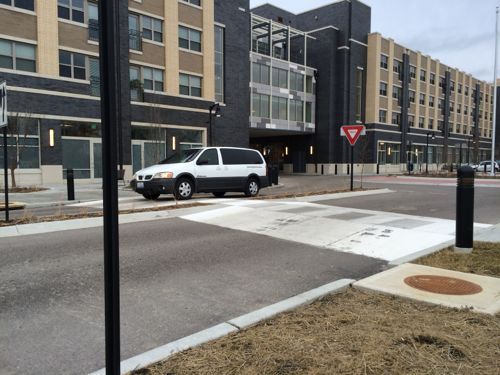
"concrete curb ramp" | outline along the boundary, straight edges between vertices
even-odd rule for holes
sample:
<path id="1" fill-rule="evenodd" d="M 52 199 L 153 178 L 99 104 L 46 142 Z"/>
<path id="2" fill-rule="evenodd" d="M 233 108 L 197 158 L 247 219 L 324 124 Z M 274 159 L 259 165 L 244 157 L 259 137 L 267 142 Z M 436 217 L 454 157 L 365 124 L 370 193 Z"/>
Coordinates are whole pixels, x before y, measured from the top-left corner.
<path id="1" fill-rule="evenodd" d="M 228 321 L 191 335 L 159 347 L 121 362 L 121 374 L 126 374 L 133 370 L 137 370 L 166 359 L 175 354 L 217 339 L 230 334 L 252 326 L 258 323 L 271 318 L 281 313 L 292 310 L 298 307 L 309 304 L 320 298 L 333 293 L 337 293 L 345 290 L 356 280 L 348 279 L 341 279 L 336 281 L 298 295 Z M 105 369 L 100 370 L 92 373 L 89 375 L 106 375 Z"/>
<path id="2" fill-rule="evenodd" d="M 474 311 L 494 315 L 500 311 L 500 278 L 490 277 L 413 264 L 408 263 L 374 275 L 356 282 L 352 285 L 356 288 L 363 290 L 388 294 L 423 302 L 440 305 L 453 308 L 472 308 Z M 407 284 L 404 280 L 413 276 L 427 277 L 434 278 L 451 278 L 463 282 L 472 283 L 481 287 L 482 291 L 473 294 L 463 295 L 442 294 L 414 288 Z"/>

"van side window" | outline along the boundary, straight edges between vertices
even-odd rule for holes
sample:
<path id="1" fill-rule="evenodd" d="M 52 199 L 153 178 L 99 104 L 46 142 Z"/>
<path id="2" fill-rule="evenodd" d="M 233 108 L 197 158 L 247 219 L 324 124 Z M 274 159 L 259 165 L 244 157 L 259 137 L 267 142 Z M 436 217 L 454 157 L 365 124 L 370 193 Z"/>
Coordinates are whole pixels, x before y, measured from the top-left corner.
<path id="1" fill-rule="evenodd" d="M 218 154 L 216 149 L 209 149 L 204 152 L 199 158 L 197 162 L 198 165 L 219 165 L 219 161 Z"/>
<path id="2" fill-rule="evenodd" d="M 257 164 L 263 164 L 263 161 L 260 155 L 255 151 L 248 150 L 230 149 L 221 149 L 222 159 L 224 165 L 234 165 Z"/>

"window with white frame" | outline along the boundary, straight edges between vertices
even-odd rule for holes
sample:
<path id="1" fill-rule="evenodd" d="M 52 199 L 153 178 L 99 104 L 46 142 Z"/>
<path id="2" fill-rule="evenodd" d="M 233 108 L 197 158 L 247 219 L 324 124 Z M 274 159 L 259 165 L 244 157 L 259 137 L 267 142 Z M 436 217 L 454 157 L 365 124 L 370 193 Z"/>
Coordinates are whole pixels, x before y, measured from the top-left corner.
<path id="1" fill-rule="evenodd" d="M 381 54 L 380 67 L 387 70 L 388 68 L 388 56 L 387 56 L 383 54 Z"/>
<path id="2" fill-rule="evenodd" d="M 409 70 L 409 74 L 410 78 L 415 79 L 416 77 L 416 67 L 412 65 L 410 65 Z"/>
<path id="3" fill-rule="evenodd" d="M 58 17 L 64 19 L 70 20 L 76 22 L 85 23 L 84 16 L 84 0 L 58 0 Z"/>
<path id="4" fill-rule="evenodd" d="M 187 49 L 192 51 L 201 52 L 201 33 L 200 31 L 183 26 L 179 26 L 179 47 L 182 48 Z"/>
<path id="5" fill-rule="evenodd" d="M 141 17 L 142 27 L 142 36 L 144 39 L 151 40 L 157 42 L 163 42 L 163 21 L 158 19 L 142 15 Z"/>
<path id="6" fill-rule="evenodd" d="M 419 93 L 419 104 L 421 105 L 425 105 L 425 94 L 421 93 L 420 95 Z"/>
<path id="7" fill-rule="evenodd" d="M 424 128 L 425 124 L 425 117 L 419 117 L 419 128 Z"/>
<path id="8" fill-rule="evenodd" d="M 34 11 L 34 0 L 0 0 L 0 4 L 8 5 L 11 6 L 23 9 L 28 10 Z"/>
<path id="9" fill-rule="evenodd" d="M 288 118 L 288 99 L 286 98 L 279 97 L 273 96 L 272 101 L 272 118 L 274 119 L 287 120 Z"/>
<path id="10" fill-rule="evenodd" d="M 0 68 L 2 68 L 32 72 L 36 72 L 36 47 L 29 44 L 0 39 Z"/>
<path id="11" fill-rule="evenodd" d="M 415 103 L 415 98 L 416 92 L 412 90 L 409 90 L 409 100 L 411 103 Z"/>
<path id="12" fill-rule="evenodd" d="M 420 80 L 423 82 L 427 81 L 426 80 L 426 70 L 422 69 L 420 71 Z"/>
<path id="13" fill-rule="evenodd" d="M 217 102 L 224 102 L 224 93 L 225 89 L 224 85 L 225 79 L 224 80 L 225 71 L 224 60 L 225 38 L 225 28 L 217 25 L 214 27 L 215 43 L 214 47 L 215 67 L 215 96 Z"/>
<path id="14" fill-rule="evenodd" d="M 185 74 L 180 74 L 179 79 L 179 91 L 181 95 L 191 96 L 196 97 L 202 97 L 202 78 L 198 76 L 191 75 Z"/>
<path id="15" fill-rule="evenodd" d="M 87 79 L 86 68 L 86 61 L 87 57 L 82 54 L 59 50 L 59 73 L 61 77 L 71 78 L 84 80 Z"/>
<path id="16" fill-rule="evenodd" d="M 379 110 L 379 122 L 382 123 L 387 123 L 387 111 L 385 110 Z"/>
<path id="17" fill-rule="evenodd" d="M 146 67 L 142 67 L 143 86 L 145 90 L 157 91 L 158 92 L 163 92 L 164 88 L 164 77 L 163 79 L 164 74 L 163 70 L 152 68 Z"/>
<path id="18" fill-rule="evenodd" d="M 382 96 L 387 96 L 387 83 L 381 82 L 380 81 L 379 94 Z"/>
<path id="19" fill-rule="evenodd" d="M 415 119 L 414 115 L 408 115 L 408 126 L 410 127 L 414 127 L 415 125 Z"/>
<path id="20" fill-rule="evenodd" d="M 186 3 L 193 4 L 191 5 L 201 6 L 201 0 L 180 0 Z"/>

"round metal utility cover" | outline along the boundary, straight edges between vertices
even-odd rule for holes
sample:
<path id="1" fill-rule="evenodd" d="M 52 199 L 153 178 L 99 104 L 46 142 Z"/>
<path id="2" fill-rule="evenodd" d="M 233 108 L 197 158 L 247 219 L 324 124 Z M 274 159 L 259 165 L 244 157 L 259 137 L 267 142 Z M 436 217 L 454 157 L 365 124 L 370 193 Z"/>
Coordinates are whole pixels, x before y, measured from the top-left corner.
<path id="1" fill-rule="evenodd" d="M 405 278 L 404 281 L 407 285 L 417 289 L 433 293 L 451 295 L 470 295 L 479 293 L 483 290 L 480 285 L 464 280 L 455 278 L 431 275 L 416 275 Z"/>

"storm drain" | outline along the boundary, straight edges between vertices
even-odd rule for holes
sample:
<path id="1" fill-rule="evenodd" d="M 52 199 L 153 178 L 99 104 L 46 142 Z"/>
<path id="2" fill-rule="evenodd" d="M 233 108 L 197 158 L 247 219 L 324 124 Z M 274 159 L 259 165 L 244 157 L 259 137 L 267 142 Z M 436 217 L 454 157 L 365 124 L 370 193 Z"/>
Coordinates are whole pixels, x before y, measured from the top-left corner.
<path id="1" fill-rule="evenodd" d="M 409 286 L 420 290 L 438 294 L 453 295 L 470 295 L 479 293 L 483 290 L 481 286 L 477 284 L 461 279 L 441 276 L 429 275 L 416 275 L 405 278 L 404 281 Z"/>

